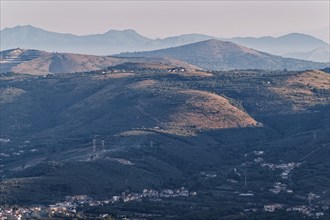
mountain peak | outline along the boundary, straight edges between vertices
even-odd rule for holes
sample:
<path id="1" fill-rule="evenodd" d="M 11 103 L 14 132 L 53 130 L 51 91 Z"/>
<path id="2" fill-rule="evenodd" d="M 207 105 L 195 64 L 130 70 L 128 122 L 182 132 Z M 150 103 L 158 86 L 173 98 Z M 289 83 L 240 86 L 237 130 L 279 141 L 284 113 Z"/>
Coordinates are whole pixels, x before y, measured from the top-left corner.
<path id="1" fill-rule="evenodd" d="M 252 49 L 248 48 L 244 46 L 239 45 L 229 41 L 225 41 L 216 39 L 211 39 L 207 40 L 199 42 L 193 44 L 189 44 L 192 45 L 197 46 L 209 51 L 211 53 L 215 53 L 220 54 L 225 52 L 230 53 L 231 53 L 235 51 L 239 51 L 241 52 L 255 54 L 255 55 L 259 53 L 259 52 Z M 185 45 L 181 46 L 184 47 L 185 47 Z"/>
<path id="2" fill-rule="evenodd" d="M 131 53 L 125 54 L 121 54 L 121 56 L 134 57 L 171 57 L 194 65 L 207 70 L 218 70 L 241 69 L 286 69 L 296 70 L 305 69 L 310 69 L 322 67 L 322 64 L 299 60 L 289 59 L 261 52 L 227 41 L 223 41 L 215 39 L 208 40 L 176 47 L 146 52 Z"/>
<path id="3" fill-rule="evenodd" d="M 19 30 L 26 30 L 24 31 L 29 30 L 40 30 L 44 31 L 43 29 L 35 27 L 36 26 L 28 25 L 18 25 L 12 28 L 6 28 L 8 29 L 21 31 Z"/>
<path id="4" fill-rule="evenodd" d="M 134 37 L 138 36 L 136 37 L 140 37 L 147 38 L 143 36 L 136 31 L 132 29 L 116 30 L 112 29 L 104 33 L 104 35 L 121 35 Z"/>
<path id="5" fill-rule="evenodd" d="M 303 37 L 301 36 L 306 37 L 312 37 L 312 36 L 307 34 L 295 32 L 287 34 L 280 36 L 281 37 Z"/>
<path id="6" fill-rule="evenodd" d="M 37 28 L 29 24 L 27 25 L 18 25 L 13 28 Z"/>
<path id="7" fill-rule="evenodd" d="M 199 43 L 217 44 L 224 43 L 224 42 L 228 42 L 229 41 L 225 41 L 214 39 L 208 39 L 210 40 L 206 40 Z"/>
<path id="8" fill-rule="evenodd" d="M 221 45 L 225 44 L 230 45 L 237 45 L 229 41 L 220 40 L 218 39 L 210 39 L 208 40 L 207 40 L 199 42 L 200 43 L 206 43 L 210 45 Z"/>
<path id="9" fill-rule="evenodd" d="M 285 35 L 284 35 L 277 38 L 278 39 L 291 39 L 296 41 L 297 40 L 301 40 L 312 41 L 321 42 L 325 44 L 327 43 L 323 41 L 310 35 L 301 33 L 290 33 Z"/>

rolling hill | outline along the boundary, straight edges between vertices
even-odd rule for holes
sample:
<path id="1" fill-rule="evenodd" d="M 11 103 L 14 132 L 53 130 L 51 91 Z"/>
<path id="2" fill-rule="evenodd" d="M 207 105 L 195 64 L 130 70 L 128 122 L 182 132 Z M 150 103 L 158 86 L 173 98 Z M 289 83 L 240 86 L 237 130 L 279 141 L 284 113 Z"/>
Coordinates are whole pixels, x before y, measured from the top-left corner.
<path id="1" fill-rule="evenodd" d="M 12 68 L 24 62 L 33 60 L 47 54 L 46 52 L 35 50 L 25 50 L 18 48 L 17 49 L 13 49 L 5 51 L 1 51 L 0 54 L 0 63 L 1 63 L 0 67 L 0 71 L 1 73 L 5 72 L 9 72 L 13 69 Z"/>
<path id="2" fill-rule="evenodd" d="M 247 219 L 264 219 L 263 205 L 279 202 L 288 207 L 308 204 L 308 193 L 321 195 L 315 199 L 316 209 L 324 212 L 325 220 L 329 215 L 323 207 L 328 207 L 329 166 L 327 156 L 329 149 L 329 89 L 330 75 L 320 70 L 304 71 L 235 70 L 195 74 L 189 70 L 174 72 L 163 65 L 136 63 L 119 63 L 117 72 L 94 71 L 82 74 L 54 74 L 43 77 L 10 73 L 0 74 L 1 135 L 0 142 L 0 205 L 32 206 L 54 204 L 65 200 L 66 196 L 87 195 L 94 199 L 107 201 L 115 195 L 140 192 L 144 189 L 164 190 L 184 187 L 197 193 L 195 196 L 136 201 L 129 202 L 105 203 L 101 206 L 83 206 L 76 211 L 91 214 L 110 213 L 114 216 L 125 215 L 133 218 L 135 213 L 157 213 L 158 219 L 192 219 L 193 215 L 199 219 L 231 218 L 233 212 L 241 211 Z M 271 189 L 280 182 L 293 192 L 272 193 Z M 283 219 L 301 219 L 301 213 L 282 211 Z M 288 179 L 281 177 L 285 167 L 289 167 Z M 257 210 L 252 213 L 243 211 L 252 205 Z M 254 196 L 239 196 L 247 191 Z M 122 66 L 134 71 L 122 72 Z M 92 139 L 96 140 L 95 151 Z"/>
<path id="3" fill-rule="evenodd" d="M 18 48 L 0 52 L 0 58 L 1 66 L 0 73 L 9 72 L 30 74 L 37 75 L 45 75 L 49 73 L 69 73 L 86 72 L 100 70 L 115 66 L 119 68 L 118 64 L 124 64 L 121 66 L 123 69 L 125 63 L 132 63 L 135 65 L 142 65 L 146 68 L 159 68 L 163 65 L 163 68 L 169 68 L 182 67 L 188 69 L 197 69 L 199 68 L 178 60 L 167 58 L 162 59 L 146 58 L 119 58 L 108 56 L 100 56 L 64 53 L 52 53 L 36 50 L 26 50 Z"/>
<path id="4" fill-rule="evenodd" d="M 184 61 L 207 70 L 218 70 L 241 69 L 280 69 L 301 70 L 308 69 L 323 68 L 327 66 L 327 64 L 281 57 L 261 52 L 235 44 L 231 42 L 216 40 L 209 40 L 177 47 L 147 52 L 125 53 L 119 55 L 122 57 L 170 57 Z"/>
<path id="5" fill-rule="evenodd" d="M 138 68 L 147 69 L 171 69 L 179 67 L 186 69 L 193 70 L 203 69 L 208 70 L 252 69 L 278 69 L 301 70 L 327 67 L 329 64 L 280 57 L 257 51 L 229 42 L 214 40 L 209 40 L 200 42 L 172 48 L 147 52 L 125 53 L 115 56 L 100 56 L 65 53 L 52 53 L 36 50 L 28 50 L 17 48 L 0 52 L 1 73 L 8 72 L 21 73 L 39 75 L 45 75 L 51 73 L 75 73 L 102 70 L 108 68 L 113 68 L 131 70 Z"/>
<path id="6" fill-rule="evenodd" d="M 244 170 L 249 176 L 249 189 L 264 201 L 272 202 L 273 197 L 259 187 L 269 187 L 276 181 L 284 181 L 276 174 L 252 161 L 258 157 L 253 157 L 255 151 L 264 151 L 263 160 L 274 163 L 306 162 L 290 182 L 297 196 L 309 193 L 300 188 L 298 183 L 303 178 L 307 185 L 312 177 L 322 176 L 318 186 L 311 191 L 318 193 L 325 189 L 328 179 L 325 173 L 329 170 L 325 167 L 305 178 L 307 170 L 315 165 L 308 159 L 322 156 L 329 143 L 329 125 L 325 119 L 330 117 L 327 108 L 329 101 L 329 74 L 322 71 L 290 72 L 253 70 L 247 71 L 214 72 L 207 75 L 178 75 L 163 69 L 139 69 L 130 74 L 118 73 L 61 74 L 44 77 L 36 77 L 28 75 L 2 74 L 0 83 L 1 119 L 1 161 L 0 204 L 48 204 L 62 199 L 67 195 L 87 194 L 96 198 L 105 198 L 129 189 L 133 191 L 140 191 L 147 187 L 160 189 L 178 187 L 182 185 L 193 188 L 209 199 L 218 197 L 212 193 L 219 185 L 241 191 L 242 178 L 231 174 L 233 169 Z M 217 173 L 219 177 L 209 181 L 204 180 L 199 172 L 210 171 Z M 244 202 L 234 195 L 221 197 L 224 203 L 235 200 L 235 206 Z M 97 139 L 97 154 L 93 156 L 92 139 Z M 234 185 L 226 180 L 233 178 L 239 183 Z M 101 140 L 105 140 L 105 149 L 101 149 Z M 317 139 L 313 139 L 313 132 L 317 132 Z"/>

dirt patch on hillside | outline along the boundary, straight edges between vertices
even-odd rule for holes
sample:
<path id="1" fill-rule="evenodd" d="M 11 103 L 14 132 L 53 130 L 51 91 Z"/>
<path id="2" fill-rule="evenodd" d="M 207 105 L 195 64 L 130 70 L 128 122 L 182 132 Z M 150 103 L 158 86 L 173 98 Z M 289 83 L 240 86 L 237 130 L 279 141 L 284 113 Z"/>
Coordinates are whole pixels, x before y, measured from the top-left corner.
<path id="1" fill-rule="evenodd" d="M 270 88 L 272 91 L 291 102 L 292 102 L 292 108 L 294 111 L 303 110 L 310 106 L 312 106 L 323 103 L 330 100 L 329 94 L 330 92 L 330 75 L 326 73 L 321 71 L 316 70 L 314 71 L 310 71 L 295 75 L 288 78 L 283 85 L 279 86 L 275 86 Z"/>
<path id="2" fill-rule="evenodd" d="M 155 80 L 142 80 L 144 81 L 140 81 L 136 83 L 134 83 L 128 86 L 131 88 L 136 89 L 143 89 L 148 88 L 154 86 L 159 82 Z"/>
<path id="3" fill-rule="evenodd" d="M 118 136 L 138 136 L 147 135 L 151 135 L 155 134 L 154 132 L 139 130 L 129 130 L 131 131 L 127 131 L 119 133 Z"/>
<path id="4" fill-rule="evenodd" d="M 287 83 L 290 85 L 303 85 L 311 87 L 318 89 L 325 89 L 329 90 L 330 88 L 330 74 L 328 74 L 322 71 L 314 70 L 315 71 L 311 71 L 305 72 L 296 76 L 292 77 L 287 80 Z"/>
<path id="5" fill-rule="evenodd" d="M 243 127 L 256 126 L 257 122 L 253 118 L 243 111 L 234 106 L 225 98 L 221 96 L 214 94 L 206 92 L 194 90 L 187 90 L 183 91 L 178 92 L 187 97 L 185 102 L 178 110 L 178 111 L 171 116 L 171 124 L 177 126 L 186 128 L 186 127 L 194 129 L 217 129 L 232 128 Z"/>
<path id="6" fill-rule="evenodd" d="M 136 75 L 137 74 L 126 72 L 121 73 L 107 74 L 94 76 L 91 78 L 97 80 L 112 79 L 117 79 L 131 77 Z"/>

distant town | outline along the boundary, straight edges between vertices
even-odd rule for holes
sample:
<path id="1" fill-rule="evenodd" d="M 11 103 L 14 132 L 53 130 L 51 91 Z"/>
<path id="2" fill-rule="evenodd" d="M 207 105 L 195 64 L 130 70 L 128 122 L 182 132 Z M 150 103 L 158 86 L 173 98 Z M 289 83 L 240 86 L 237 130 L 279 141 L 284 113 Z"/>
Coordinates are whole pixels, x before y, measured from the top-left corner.
<path id="1" fill-rule="evenodd" d="M 93 207 L 104 206 L 117 203 L 140 202 L 146 201 L 159 202 L 165 199 L 171 199 L 181 197 L 193 197 L 197 196 L 197 192 L 193 191 L 190 191 L 184 187 L 176 189 L 164 189 L 159 191 L 152 189 L 145 189 L 140 193 L 129 192 L 129 190 L 123 192 L 119 195 L 112 196 L 112 198 L 101 200 L 96 200 L 87 195 L 82 195 L 66 196 L 64 200 L 47 206 L 37 205 L 28 207 L 10 206 L 0 208 L 0 220 L 6 220 L 38 219 L 59 218 L 63 218 L 67 219 L 76 218 L 86 218 L 83 213 L 77 210 L 86 206 Z M 276 213 L 277 211 L 296 212 L 302 215 L 317 219 L 324 216 L 324 211 L 328 210 L 329 206 L 320 206 L 313 202 L 321 196 L 309 192 L 308 197 L 309 204 L 304 205 L 290 206 L 280 203 L 265 204 L 262 209 L 258 208 L 243 209 L 241 214 L 253 212 L 257 212 Z M 287 189 L 286 190 L 286 185 L 281 183 L 275 183 L 273 189 L 269 190 L 276 194 L 282 191 L 286 191 L 288 194 L 293 192 Z M 98 219 L 113 219 L 107 212 L 94 217 Z M 157 217 L 157 214 L 140 214 L 139 218 L 133 218 L 136 219 L 146 219 L 146 217 Z M 214 174 L 208 174 L 202 173 L 200 174 L 207 178 L 215 178 Z M 254 196 L 254 193 L 241 193 L 237 196 Z M 124 215 L 116 216 L 116 219 L 131 219 Z"/>
<path id="2" fill-rule="evenodd" d="M 96 200 L 86 195 L 66 196 L 64 201 L 58 202 L 54 204 L 48 206 L 14 207 L 10 207 L 0 208 L 0 220 L 13 219 L 18 220 L 30 218 L 47 218 L 51 217 L 70 218 L 76 217 L 80 214 L 76 211 L 78 207 L 86 206 L 100 206 L 107 205 L 115 203 L 123 203 L 135 201 L 140 202 L 143 200 L 155 201 L 160 201 L 164 199 L 179 197 L 184 197 L 195 196 L 198 194 L 195 192 L 189 192 L 187 188 L 182 187 L 177 189 L 166 189 L 158 191 L 151 189 L 145 189 L 140 193 L 135 193 L 127 191 L 123 192 L 119 195 L 113 196 L 112 198 L 104 200 Z M 109 214 L 105 214 L 98 216 L 105 219 Z"/>

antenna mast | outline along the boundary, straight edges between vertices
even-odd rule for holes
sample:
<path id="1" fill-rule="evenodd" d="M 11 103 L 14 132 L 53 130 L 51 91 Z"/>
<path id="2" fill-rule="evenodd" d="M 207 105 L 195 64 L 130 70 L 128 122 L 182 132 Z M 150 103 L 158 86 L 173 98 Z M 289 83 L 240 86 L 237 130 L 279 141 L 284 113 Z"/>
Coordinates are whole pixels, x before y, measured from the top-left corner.
<path id="1" fill-rule="evenodd" d="M 102 142 L 102 152 L 104 150 L 105 146 L 105 141 L 104 140 L 100 141 Z"/>
<path id="2" fill-rule="evenodd" d="M 93 139 L 93 145 L 92 152 L 95 153 L 96 151 L 96 139 Z"/>

